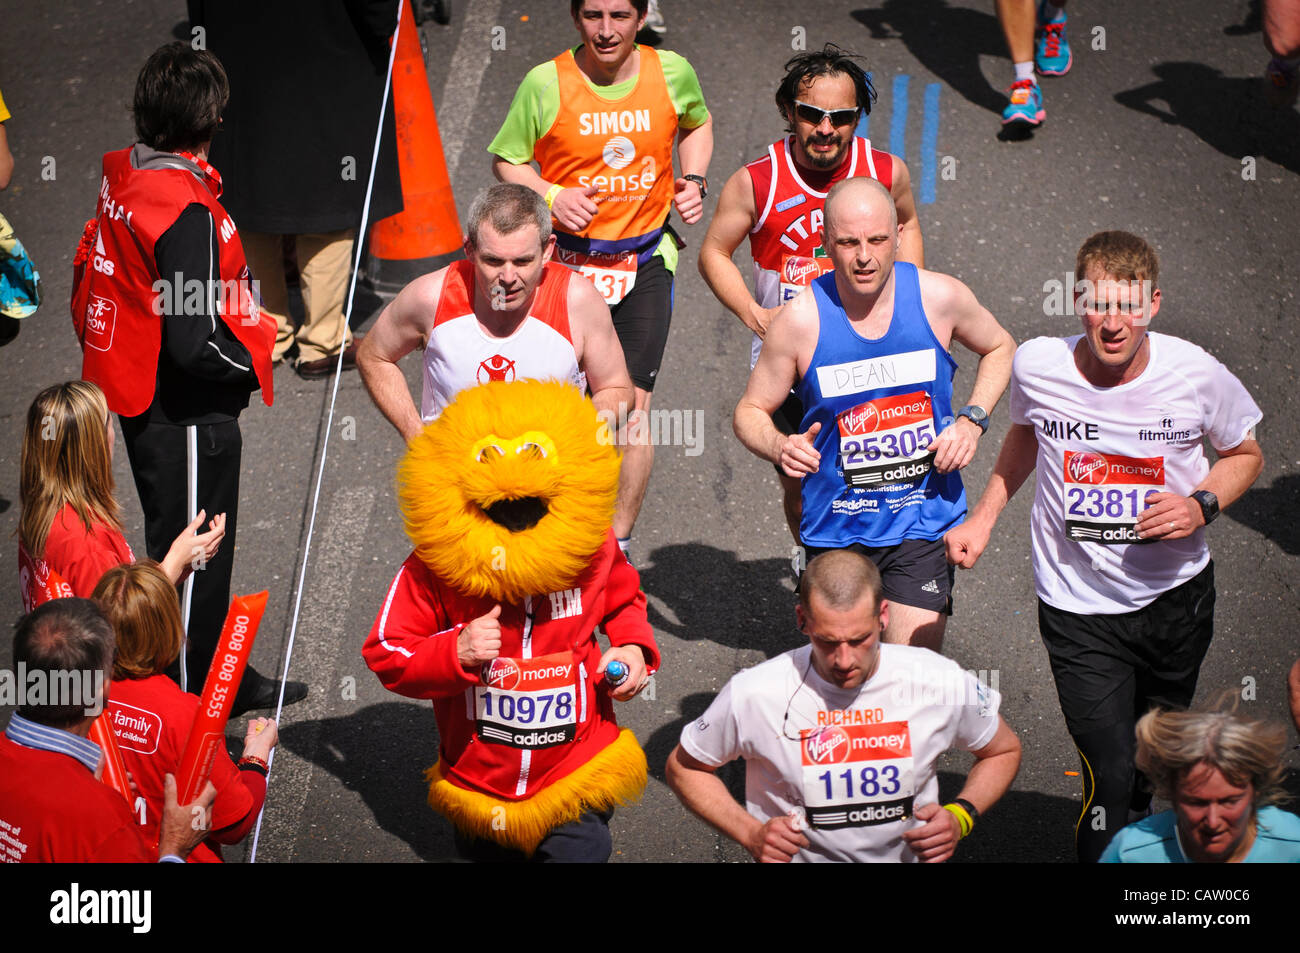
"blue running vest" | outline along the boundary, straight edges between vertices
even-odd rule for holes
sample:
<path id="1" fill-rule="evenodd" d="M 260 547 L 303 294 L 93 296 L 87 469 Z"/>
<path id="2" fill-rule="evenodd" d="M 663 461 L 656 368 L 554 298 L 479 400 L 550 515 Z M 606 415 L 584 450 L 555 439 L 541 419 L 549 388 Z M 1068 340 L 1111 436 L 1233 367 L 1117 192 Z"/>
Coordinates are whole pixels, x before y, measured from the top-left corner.
<path id="1" fill-rule="evenodd" d="M 819 421 L 822 426 L 813 443 L 822 456 L 819 471 L 803 479 L 800 536 L 806 546 L 836 548 L 858 543 L 872 547 L 893 546 L 907 539 L 936 540 L 966 515 L 965 491 L 958 473 L 940 474 L 932 470 L 933 455 L 925 450 L 939 431 L 952 423 L 952 380 L 958 365 L 935 338 L 922 306 L 916 266 L 898 261 L 894 267 L 894 311 L 885 336 L 871 341 L 854 331 L 840 301 L 833 271 L 811 283 L 819 315 L 819 337 L 808 371 L 794 388 L 805 409 L 800 432 Z"/>

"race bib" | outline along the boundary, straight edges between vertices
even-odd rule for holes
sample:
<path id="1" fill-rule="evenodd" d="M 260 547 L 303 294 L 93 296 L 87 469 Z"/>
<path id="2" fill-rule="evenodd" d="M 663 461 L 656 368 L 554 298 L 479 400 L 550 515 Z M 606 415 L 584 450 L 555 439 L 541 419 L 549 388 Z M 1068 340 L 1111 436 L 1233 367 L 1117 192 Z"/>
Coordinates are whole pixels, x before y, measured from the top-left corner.
<path id="1" fill-rule="evenodd" d="M 1088 451 L 1065 451 L 1063 508 L 1067 539 L 1112 545 L 1145 542 L 1137 536 L 1134 526 L 1145 505 L 1146 494 L 1164 491 L 1164 457 L 1134 458 Z"/>
<path id="2" fill-rule="evenodd" d="M 829 726 L 801 732 L 802 788 L 805 810 L 810 826 L 821 829 L 870 826 L 894 822 L 911 816 L 914 796 L 914 772 L 908 721 L 866 725 Z"/>
<path id="3" fill-rule="evenodd" d="M 780 281 L 780 302 L 785 303 L 801 292 L 815 279 L 833 269 L 833 265 L 829 258 L 822 256 L 797 256 L 783 255 L 781 260 Z"/>
<path id="4" fill-rule="evenodd" d="M 484 665 L 481 674 L 482 685 L 475 687 L 476 732 L 482 741 L 518 748 L 534 749 L 551 747 L 572 742 L 576 733 L 576 666 L 571 653 L 563 652 L 532 659 L 498 658 Z"/>
<path id="5" fill-rule="evenodd" d="M 907 394 L 878 398 L 852 408 L 838 415 L 841 467 L 846 484 L 851 487 L 876 487 L 886 485 L 920 483 L 930 472 L 934 457 L 927 449 L 936 437 L 931 402 L 928 392 L 919 391 Z"/>
<path id="6" fill-rule="evenodd" d="M 636 252 L 632 251 L 611 254 L 597 253 L 584 253 L 557 248 L 558 261 L 566 266 L 578 271 L 591 281 L 608 305 L 612 306 L 622 301 L 635 285 L 638 265 Z"/>

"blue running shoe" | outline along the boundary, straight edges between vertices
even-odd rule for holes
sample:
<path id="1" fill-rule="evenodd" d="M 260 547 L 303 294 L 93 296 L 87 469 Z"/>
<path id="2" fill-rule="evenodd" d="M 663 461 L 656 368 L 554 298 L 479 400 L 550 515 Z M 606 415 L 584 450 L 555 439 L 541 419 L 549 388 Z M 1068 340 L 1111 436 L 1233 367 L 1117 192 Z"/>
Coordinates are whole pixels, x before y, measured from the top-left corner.
<path id="1" fill-rule="evenodd" d="M 1065 31 L 1067 19 L 1064 12 L 1049 23 L 1044 21 L 1046 3 L 1039 5 L 1038 16 L 1038 28 L 1035 38 L 1035 64 L 1037 72 L 1042 75 L 1059 76 L 1068 72 L 1072 64 L 1072 55 Z"/>
<path id="2" fill-rule="evenodd" d="M 1006 126 L 1011 123 L 1025 123 L 1031 126 L 1038 126 L 1045 118 L 1041 89 L 1033 79 L 1017 81 L 1009 90 L 1010 100 L 1002 115 L 1002 125 Z"/>

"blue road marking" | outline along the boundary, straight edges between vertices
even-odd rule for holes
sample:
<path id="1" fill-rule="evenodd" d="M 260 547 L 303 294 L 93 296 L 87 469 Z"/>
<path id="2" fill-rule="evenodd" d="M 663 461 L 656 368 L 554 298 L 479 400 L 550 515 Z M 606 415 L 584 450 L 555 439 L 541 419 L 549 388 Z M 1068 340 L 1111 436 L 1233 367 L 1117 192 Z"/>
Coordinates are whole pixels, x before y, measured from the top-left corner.
<path id="1" fill-rule="evenodd" d="M 892 117 L 890 131 L 890 144 L 889 151 L 906 161 L 905 146 L 905 133 L 908 114 L 908 92 L 910 77 L 906 75 L 899 75 L 894 78 L 892 90 Z"/>
<path id="2" fill-rule="evenodd" d="M 941 84 L 932 82 L 926 86 L 924 97 L 924 110 L 921 143 L 921 173 L 920 204 L 931 204 L 935 201 L 936 191 L 937 140 L 940 116 L 939 103 Z"/>

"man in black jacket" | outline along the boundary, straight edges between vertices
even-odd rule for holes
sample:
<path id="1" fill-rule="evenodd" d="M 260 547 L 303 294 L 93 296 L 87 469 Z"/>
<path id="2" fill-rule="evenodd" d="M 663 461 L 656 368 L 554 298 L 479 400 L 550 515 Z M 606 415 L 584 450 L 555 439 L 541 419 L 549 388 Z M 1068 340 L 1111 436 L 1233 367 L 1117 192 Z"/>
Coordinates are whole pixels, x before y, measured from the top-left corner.
<path id="1" fill-rule="evenodd" d="M 224 203 L 239 223 L 250 268 L 260 287 L 263 309 L 275 317 L 278 327 L 273 357 L 277 363 L 298 348 L 297 372 L 308 380 L 332 375 L 342 346 L 344 370 L 355 367 L 355 344 L 343 318 L 356 232 L 365 196 L 397 5 L 391 0 L 189 0 L 191 24 L 203 27 L 207 48 L 219 57 L 230 79 L 230 100 L 220 135 L 214 140 L 212 160 L 225 177 Z M 370 211 L 372 223 L 402 210 L 392 103 L 386 113 Z M 290 320 L 284 269 L 284 242 L 295 247 L 306 317 L 296 333 Z"/>

